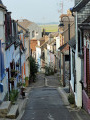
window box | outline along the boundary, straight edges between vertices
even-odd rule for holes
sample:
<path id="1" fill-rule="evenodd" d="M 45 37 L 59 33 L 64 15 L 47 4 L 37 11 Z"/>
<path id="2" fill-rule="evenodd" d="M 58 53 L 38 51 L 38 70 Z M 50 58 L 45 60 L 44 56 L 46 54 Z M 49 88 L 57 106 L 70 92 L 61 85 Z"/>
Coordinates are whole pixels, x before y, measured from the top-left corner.
<path id="1" fill-rule="evenodd" d="M 10 83 L 14 82 L 15 78 L 14 80 L 14 77 L 11 77 L 9 80 Z"/>

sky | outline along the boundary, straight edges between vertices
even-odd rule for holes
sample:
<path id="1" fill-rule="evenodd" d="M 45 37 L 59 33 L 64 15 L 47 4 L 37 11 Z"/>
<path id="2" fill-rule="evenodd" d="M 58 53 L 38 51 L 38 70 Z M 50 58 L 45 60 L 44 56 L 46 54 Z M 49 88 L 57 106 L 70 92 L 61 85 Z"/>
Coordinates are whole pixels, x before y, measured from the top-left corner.
<path id="1" fill-rule="evenodd" d="M 16 20 L 19 19 L 27 19 L 33 22 L 40 23 L 56 22 L 59 22 L 59 18 L 61 9 L 60 5 L 61 7 L 61 1 L 63 1 L 63 13 L 66 13 L 67 9 L 68 9 L 74 6 L 74 0 L 2 0 L 3 4 L 7 7 L 8 11 L 12 12 L 12 18 Z"/>

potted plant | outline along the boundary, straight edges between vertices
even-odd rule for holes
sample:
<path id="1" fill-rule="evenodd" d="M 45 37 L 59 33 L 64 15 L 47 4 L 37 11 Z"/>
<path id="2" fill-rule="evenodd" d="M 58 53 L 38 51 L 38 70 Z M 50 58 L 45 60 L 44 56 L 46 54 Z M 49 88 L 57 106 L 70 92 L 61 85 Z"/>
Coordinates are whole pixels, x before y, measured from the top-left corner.
<path id="1" fill-rule="evenodd" d="M 14 90 L 14 88 L 10 93 L 10 100 L 12 104 L 15 104 L 16 99 L 17 101 L 18 94 L 18 90 Z"/>
<path id="2" fill-rule="evenodd" d="M 19 67 L 19 63 L 16 63 L 16 67 Z"/>
<path id="3" fill-rule="evenodd" d="M 16 70 L 15 70 L 15 76 L 18 76 L 16 75 L 20 72 Z"/>
<path id="4" fill-rule="evenodd" d="M 19 78 L 22 78 L 22 75 L 20 73 Z"/>
<path id="5" fill-rule="evenodd" d="M 12 83 L 14 81 L 14 77 L 12 77 L 8 80 Z"/>
<path id="6" fill-rule="evenodd" d="M 29 77 L 25 77 L 26 88 L 29 84 Z"/>
<path id="7" fill-rule="evenodd" d="M 17 84 L 17 87 L 21 87 L 22 85 L 21 81 L 20 83 L 19 81 Z"/>
<path id="8" fill-rule="evenodd" d="M 14 77 L 15 75 L 15 69 L 11 69 L 11 77 Z"/>

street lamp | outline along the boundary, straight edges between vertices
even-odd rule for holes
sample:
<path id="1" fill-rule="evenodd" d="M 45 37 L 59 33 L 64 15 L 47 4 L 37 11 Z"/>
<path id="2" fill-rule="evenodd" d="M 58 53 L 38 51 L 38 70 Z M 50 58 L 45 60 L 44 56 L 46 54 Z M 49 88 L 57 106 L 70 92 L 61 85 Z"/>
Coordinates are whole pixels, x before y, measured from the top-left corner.
<path id="1" fill-rule="evenodd" d="M 62 29 L 64 26 L 64 24 L 62 18 L 67 17 L 68 19 L 68 40 L 70 40 L 70 20 L 69 16 L 65 15 L 62 17 L 61 16 L 61 20 L 59 25 L 57 26 Z M 69 81 L 71 78 L 71 71 L 70 58 L 70 46 L 69 48 Z M 70 82 L 69 83 L 70 85 Z M 70 89 L 69 90 L 70 92 Z"/>

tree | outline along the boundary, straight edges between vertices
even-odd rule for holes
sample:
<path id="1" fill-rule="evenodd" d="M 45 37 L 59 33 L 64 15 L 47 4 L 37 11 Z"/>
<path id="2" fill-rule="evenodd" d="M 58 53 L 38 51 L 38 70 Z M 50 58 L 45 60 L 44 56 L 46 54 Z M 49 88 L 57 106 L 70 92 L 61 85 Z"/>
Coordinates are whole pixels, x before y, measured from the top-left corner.
<path id="1" fill-rule="evenodd" d="M 38 65 L 35 60 L 32 56 L 29 57 L 30 67 L 30 77 L 33 81 L 34 82 L 35 82 L 36 76 L 37 71 L 38 73 Z"/>

